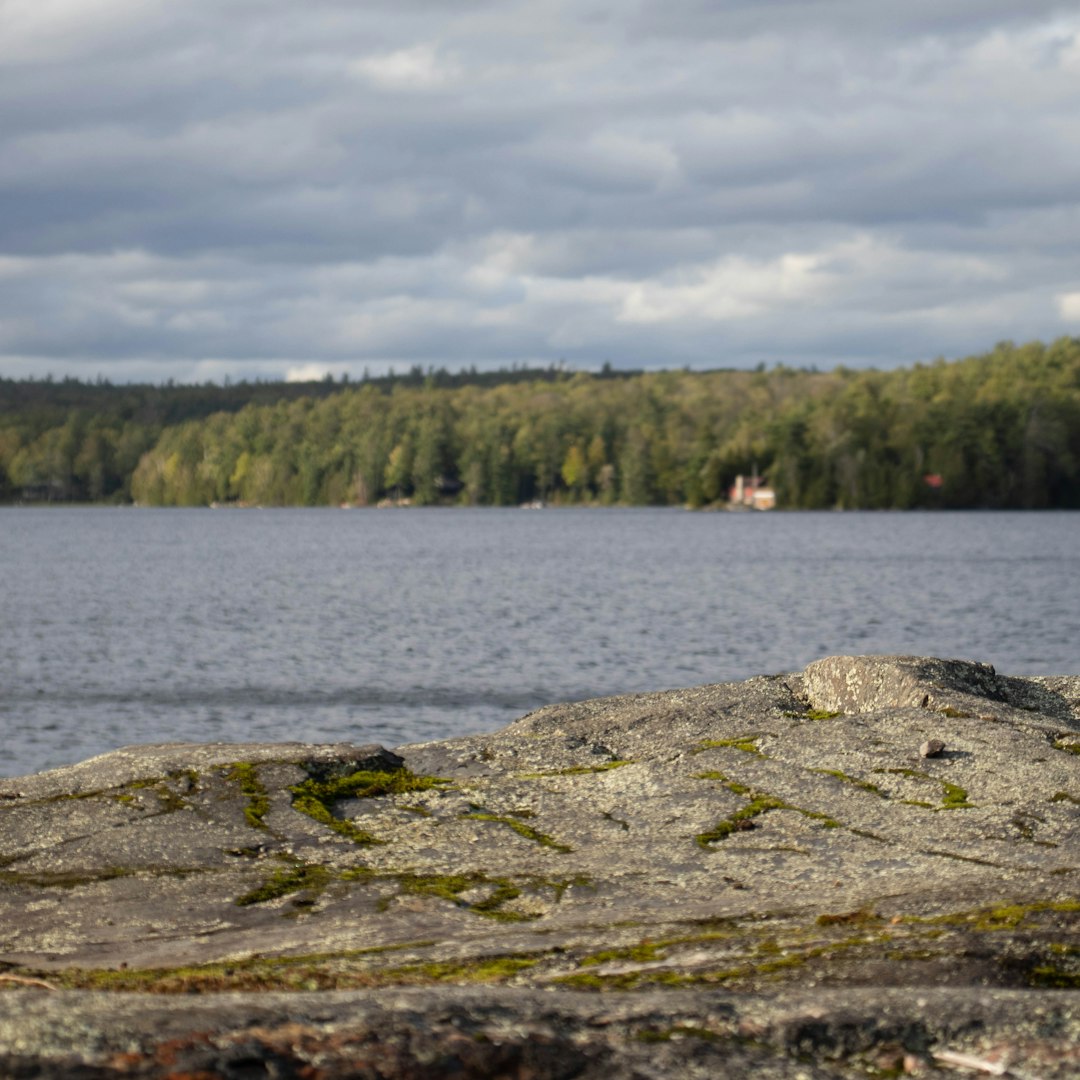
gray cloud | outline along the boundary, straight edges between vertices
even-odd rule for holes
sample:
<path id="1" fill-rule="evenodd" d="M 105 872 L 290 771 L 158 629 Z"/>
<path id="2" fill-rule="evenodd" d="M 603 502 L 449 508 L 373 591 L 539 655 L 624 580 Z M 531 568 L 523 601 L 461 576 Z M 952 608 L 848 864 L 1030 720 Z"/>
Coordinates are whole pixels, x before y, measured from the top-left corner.
<path id="1" fill-rule="evenodd" d="M 5 72 L 0 128 L 0 373 L 191 379 L 380 370 L 391 364 L 493 365 L 566 359 L 571 365 L 704 366 L 769 362 L 888 365 L 988 348 L 995 340 L 1080 333 L 1080 16 L 1058 3 L 958 0 L 875 6 L 859 0 L 696 2 L 547 0 L 543 3 L 308 3 L 190 0 L 9 0 L 0 50 Z"/>

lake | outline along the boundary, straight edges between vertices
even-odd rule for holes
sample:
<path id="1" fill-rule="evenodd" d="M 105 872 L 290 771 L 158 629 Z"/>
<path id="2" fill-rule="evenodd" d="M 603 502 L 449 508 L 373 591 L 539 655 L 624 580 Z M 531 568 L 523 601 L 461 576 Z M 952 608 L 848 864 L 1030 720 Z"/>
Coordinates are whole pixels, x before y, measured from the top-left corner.
<path id="1" fill-rule="evenodd" d="M 162 510 L 98 508 L 0 508 L 0 728 L 5 736 L 0 775 L 22 775 L 137 742 L 298 740 L 402 743 L 491 730 L 544 703 L 728 680 L 798 669 L 813 659 L 836 653 L 916 653 L 986 660 L 1009 674 L 1080 673 L 1080 513 L 694 513 L 665 509 Z"/>

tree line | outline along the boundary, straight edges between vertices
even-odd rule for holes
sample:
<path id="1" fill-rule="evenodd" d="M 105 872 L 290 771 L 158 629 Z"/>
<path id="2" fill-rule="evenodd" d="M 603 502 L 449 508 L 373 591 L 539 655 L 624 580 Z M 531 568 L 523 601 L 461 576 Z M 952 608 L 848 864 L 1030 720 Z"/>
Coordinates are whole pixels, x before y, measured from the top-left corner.
<path id="1" fill-rule="evenodd" d="M 367 505 L 386 500 L 418 504 L 513 505 L 537 499 L 564 504 L 686 505 L 700 507 L 722 503 L 735 476 L 756 467 L 776 491 L 778 505 L 791 508 L 1080 507 L 1080 340 L 1064 337 L 1048 345 L 1002 343 L 988 354 L 888 371 L 808 371 L 779 366 L 769 370 L 584 374 L 553 369 L 459 375 L 415 369 L 403 376 L 348 384 L 240 384 L 228 387 L 108 387 L 89 383 L 0 383 L 0 497 L 8 501 L 56 500 L 135 501 L 141 504 Z M 6 407 L 20 393 L 25 407 Z"/>

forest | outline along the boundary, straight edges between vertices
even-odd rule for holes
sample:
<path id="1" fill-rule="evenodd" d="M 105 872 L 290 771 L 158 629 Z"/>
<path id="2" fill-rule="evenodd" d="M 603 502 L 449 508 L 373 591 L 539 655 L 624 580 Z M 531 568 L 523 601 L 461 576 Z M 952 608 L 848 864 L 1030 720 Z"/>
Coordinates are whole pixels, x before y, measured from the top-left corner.
<path id="1" fill-rule="evenodd" d="M 557 368 L 457 374 L 431 370 L 353 382 L 161 386 L 0 379 L 0 501 L 130 503 L 159 506 L 242 505 L 516 505 L 538 499 L 550 504 L 722 506 L 734 477 L 757 468 L 785 509 L 1080 508 L 1080 339 L 1062 338 L 1052 343 L 1000 344 L 987 354 L 890 370 L 809 371 L 781 366 L 744 370 L 572 373 Z"/>

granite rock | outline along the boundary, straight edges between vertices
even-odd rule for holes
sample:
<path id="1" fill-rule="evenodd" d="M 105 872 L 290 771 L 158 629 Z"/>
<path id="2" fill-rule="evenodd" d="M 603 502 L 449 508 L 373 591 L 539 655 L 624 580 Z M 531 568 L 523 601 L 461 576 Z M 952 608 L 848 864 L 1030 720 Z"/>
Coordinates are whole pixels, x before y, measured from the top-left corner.
<path id="1" fill-rule="evenodd" d="M 667 1075 L 855 1076 L 904 1058 L 931 1072 L 942 1048 L 1019 1060 L 1042 1078 L 1076 1075 L 1080 976 L 1080 677 L 1006 678 L 984 663 L 912 657 L 829 657 L 796 674 L 545 707 L 492 734 L 409 746 L 221 744 L 130 747 L 74 766 L 0 782 L 0 1075 L 534 1076 Z M 927 758 L 917 748 L 934 739 L 947 748 Z"/>

